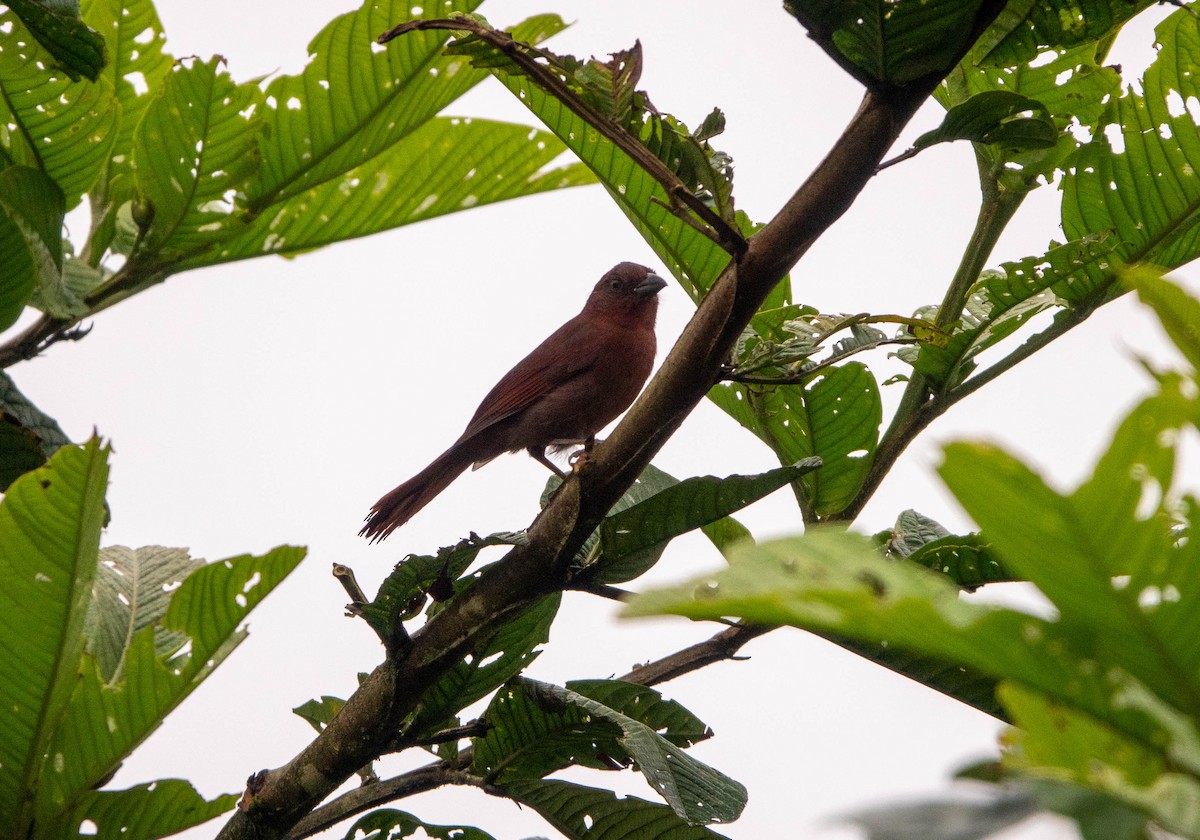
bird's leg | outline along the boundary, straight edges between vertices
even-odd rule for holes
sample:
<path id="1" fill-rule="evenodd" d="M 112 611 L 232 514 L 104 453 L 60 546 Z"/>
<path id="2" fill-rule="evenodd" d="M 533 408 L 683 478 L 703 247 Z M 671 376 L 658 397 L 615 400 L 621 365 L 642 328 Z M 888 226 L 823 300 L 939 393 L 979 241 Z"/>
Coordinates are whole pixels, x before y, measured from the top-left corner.
<path id="1" fill-rule="evenodd" d="M 595 436 L 591 435 L 585 440 L 581 449 L 575 452 L 569 457 L 568 462 L 571 466 L 573 471 L 577 472 L 585 466 L 590 458 L 591 453 L 596 441 Z"/>
<path id="2" fill-rule="evenodd" d="M 528 454 L 533 458 L 556 474 L 561 480 L 565 481 L 567 476 L 564 472 L 560 469 L 546 456 L 544 447 L 531 447 L 527 449 Z"/>

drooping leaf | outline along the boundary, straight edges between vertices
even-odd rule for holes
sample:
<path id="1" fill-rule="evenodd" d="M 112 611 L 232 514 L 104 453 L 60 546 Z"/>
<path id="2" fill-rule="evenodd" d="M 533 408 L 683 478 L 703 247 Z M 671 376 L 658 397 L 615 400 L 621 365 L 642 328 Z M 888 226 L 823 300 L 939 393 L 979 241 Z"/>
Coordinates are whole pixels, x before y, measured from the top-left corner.
<path id="1" fill-rule="evenodd" d="M 6 329 L 16 321 L 38 287 L 53 288 L 60 283 L 63 261 L 62 227 L 65 210 L 63 194 L 56 183 L 40 170 L 31 167 L 17 165 L 0 170 L 0 251 L 5 257 L 0 263 L 0 329 Z M 70 311 L 51 310 L 50 314 L 62 317 L 74 314 Z"/>
<path id="2" fill-rule="evenodd" d="M 82 630 L 95 572 L 99 539 L 104 513 L 108 447 L 94 439 L 84 447 L 62 447 L 46 465 L 15 480 L 0 503 L 0 568 L 7 584 L 0 588 L 0 649 L 3 653 L 5 676 L 0 682 L 0 706 L 6 710 L 6 722 L 0 737 L 0 834 L 25 837 L 34 819 L 31 793 L 49 785 L 47 761 L 74 689 L 83 647 Z"/>
<path id="3" fill-rule="evenodd" d="M 747 801 L 744 786 L 693 758 L 657 729 L 670 731 L 669 719 L 681 720 L 683 729 L 674 731 L 675 739 L 686 744 L 708 733 L 701 723 L 676 705 L 660 707 L 658 693 L 642 687 L 614 686 L 606 689 L 590 681 L 582 686 L 619 700 L 636 719 L 574 690 L 523 678 L 499 692 L 486 718 L 496 725 L 478 745 L 474 769 L 505 784 L 514 779 L 539 778 L 573 762 L 595 767 L 613 766 L 604 759 L 620 764 L 632 760 L 651 786 L 660 793 L 679 816 L 694 825 L 735 820 Z"/>
<path id="4" fill-rule="evenodd" d="M 112 87 L 103 76 L 96 82 L 72 81 L 63 70 L 54 70 L 55 59 L 40 46 L 11 9 L 0 10 L 0 31 L 8 32 L 0 42 L 0 124 L 14 125 L 16 129 L 4 132 L 0 145 L 3 155 L 16 164 L 40 169 L 57 183 L 63 194 L 67 211 L 74 208 L 84 192 L 91 187 L 105 162 L 114 141 L 119 109 Z"/>
<path id="5" fill-rule="evenodd" d="M 100 35 L 88 27 L 79 17 L 77 3 L 73 11 L 35 0 L 12 0 L 6 3 L 22 21 L 29 31 L 55 60 L 57 67 L 61 68 L 73 81 L 83 76 L 95 82 L 105 63 L 105 44 Z"/>
<path id="6" fill-rule="evenodd" d="M 500 783 L 519 778 L 540 778 L 573 764 L 609 770 L 636 760 L 623 744 L 623 727 L 608 717 L 596 715 L 571 700 L 575 694 L 595 700 L 607 709 L 640 722 L 676 746 L 685 747 L 711 736 L 711 730 L 679 704 L 666 700 L 654 689 L 614 680 L 589 680 L 569 682 L 564 689 L 522 678 L 513 681 L 496 693 L 483 716 L 489 727 L 485 736 L 474 739 L 473 771 Z"/>
<path id="7" fill-rule="evenodd" d="M 704 827 L 691 825 L 681 818 L 669 807 L 630 796 L 619 798 L 613 792 L 555 780 L 513 781 L 505 786 L 505 792 L 516 801 L 533 809 L 570 840 L 594 840 L 598 838 L 654 838 L 658 840 L 719 840 L 725 836 Z"/>

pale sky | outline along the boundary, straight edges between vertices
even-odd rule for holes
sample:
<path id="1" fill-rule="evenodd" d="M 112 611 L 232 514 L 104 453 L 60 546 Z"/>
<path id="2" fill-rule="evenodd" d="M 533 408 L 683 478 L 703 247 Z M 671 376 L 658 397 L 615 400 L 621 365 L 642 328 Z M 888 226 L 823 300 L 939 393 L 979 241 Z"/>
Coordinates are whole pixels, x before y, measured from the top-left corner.
<path id="1" fill-rule="evenodd" d="M 309 546 L 308 559 L 250 618 L 250 639 L 123 765 L 113 787 L 170 777 L 189 778 L 205 795 L 239 791 L 250 773 L 287 762 L 313 734 L 289 709 L 322 694 L 346 696 L 383 653 L 366 624 L 342 617 L 345 594 L 328 573 L 332 562 L 349 564 L 369 594 L 403 554 L 430 552 L 467 534 L 524 528 L 534 517 L 546 470 L 526 456 L 508 456 L 466 476 L 381 546 L 355 536 L 372 501 L 425 465 L 457 436 L 483 395 L 502 374 L 580 306 L 599 274 L 622 259 L 662 267 L 600 187 L 591 187 L 486 207 L 287 260 L 271 258 L 190 272 L 101 314 L 87 339 L 10 370 L 20 388 L 78 441 L 96 429 L 114 444 L 106 544 L 185 546 L 210 561 L 288 543 Z M 741 821 L 715 830 L 745 840 L 787 827 L 791 836 L 836 839 L 861 836 L 832 819 L 858 808 L 946 793 L 956 768 L 996 753 L 997 721 L 799 631 L 784 628 L 746 647 L 752 661 L 720 664 L 660 687 L 717 732 L 693 754 L 747 785 L 751 798 Z M 767 221 L 819 161 L 858 105 L 862 89 L 821 53 L 777 2 L 488 0 L 479 11 L 502 27 L 536 12 L 555 11 L 576 24 L 548 45 L 555 51 L 602 55 L 641 40 L 646 54 L 642 83 L 657 107 L 695 125 L 715 104 L 725 111 L 728 129 L 714 144 L 734 156 L 737 206 Z M 912 507 L 960 531 L 971 526 L 933 473 L 942 443 L 965 438 L 992 439 L 1026 458 L 1061 488 L 1075 485 L 1098 456 L 1118 418 L 1151 387 L 1135 356 L 1163 352 L 1152 320 L 1127 298 L 951 411 L 905 455 L 856 525 L 866 533 L 888 528 L 900 511 Z M 902 314 L 939 300 L 971 228 L 979 197 L 973 159 L 967 144 L 942 145 L 882 174 L 791 275 L 796 299 L 828 312 Z M 237 80 L 301 69 L 307 42 L 332 15 L 355 4 L 162 0 L 160 11 L 175 56 L 223 54 Z M 574 593 L 566 597 L 547 648 L 528 673 L 552 682 L 620 674 L 716 632 L 680 619 L 616 621 L 614 604 Z M 777 465 L 768 450 L 707 402 L 698 408 L 655 461 L 676 476 L 757 472 Z M 430 822 L 475 824 L 502 840 L 554 833 L 534 812 L 472 790 L 446 789 L 394 804 Z M 1058 230 L 1058 191 L 1048 188 L 1030 198 L 989 264 L 1043 252 Z M 687 579 L 723 563 L 705 539 L 680 539 L 638 587 Z M 791 494 L 782 490 L 738 517 L 760 538 L 797 533 L 801 527 Z M 508 92 L 489 80 L 450 108 L 450 113 L 532 121 Z M 660 296 L 660 360 L 691 313 L 687 296 L 673 283 Z M 1153 41 L 1149 19 L 1124 33 L 1114 56 L 1132 80 Z M 571 771 L 566 778 L 655 799 L 637 774 Z M 1047 817 L 1003 834 L 1027 840 L 1073 836 L 1065 822 Z M 932 103 L 920 112 L 895 152 L 941 119 Z M 880 382 L 903 369 L 881 351 L 867 358 Z M 381 764 L 382 776 L 425 762 L 423 753 Z M 1010 587 L 989 589 L 982 598 L 1021 597 Z M 900 389 L 883 388 L 888 417 Z M 219 820 L 185 836 L 212 837 Z"/>

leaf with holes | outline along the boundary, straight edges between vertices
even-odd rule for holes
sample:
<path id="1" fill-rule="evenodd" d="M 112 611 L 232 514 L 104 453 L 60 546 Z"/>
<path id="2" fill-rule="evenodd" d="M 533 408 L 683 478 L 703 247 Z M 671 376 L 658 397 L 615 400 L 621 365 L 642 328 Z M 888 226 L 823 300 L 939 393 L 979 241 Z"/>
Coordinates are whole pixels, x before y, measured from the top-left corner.
<path id="1" fill-rule="evenodd" d="M 0 32 L 8 33 L 0 40 L 0 125 L 13 125 L 0 142 L 0 159 L 41 170 L 56 182 L 63 193 L 66 210 L 72 210 L 95 181 L 106 161 L 115 138 L 119 107 L 111 85 L 103 76 L 96 82 L 72 81 L 64 71 L 52 69 L 56 61 L 33 37 L 11 9 L 0 10 Z"/>
<path id="2" fill-rule="evenodd" d="M 708 735 L 702 724 L 676 704 L 660 705 L 659 693 L 643 687 L 622 685 L 604 686 L 592 680 L 579 687 L 622 705 L 628 715 L 580 692 L 524 678 L 499 693 L 486 718 L 496 725 L 476 748 L 475 771 L 496 776 L 501 785 L 514 778 L 539 777 L 572 763 L 605 768 L 632 760 L 647 780 L 666 800 L 678 816 L 695 825 L 736 820 L 746 803 L 745 787 L 688 755 L 680 747 Z"/>

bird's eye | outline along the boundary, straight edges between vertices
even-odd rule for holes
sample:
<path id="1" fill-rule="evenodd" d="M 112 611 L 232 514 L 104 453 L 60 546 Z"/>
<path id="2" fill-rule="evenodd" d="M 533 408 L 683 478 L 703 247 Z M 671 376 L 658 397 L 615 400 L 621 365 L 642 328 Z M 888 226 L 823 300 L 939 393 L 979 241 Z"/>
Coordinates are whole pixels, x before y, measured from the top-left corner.
<path id="1" fill-rule="evenodd" d="M 610 282 L 610 287 L 615 290 L 619 289 L 621 285 L 620 280 L 615 279 Z"/>

